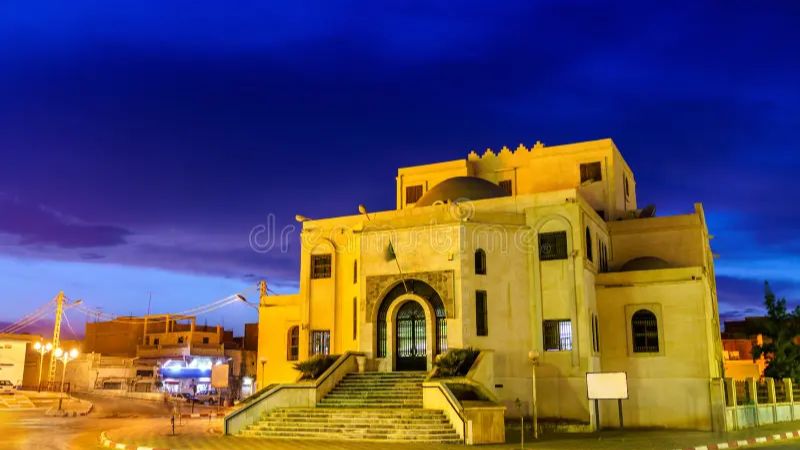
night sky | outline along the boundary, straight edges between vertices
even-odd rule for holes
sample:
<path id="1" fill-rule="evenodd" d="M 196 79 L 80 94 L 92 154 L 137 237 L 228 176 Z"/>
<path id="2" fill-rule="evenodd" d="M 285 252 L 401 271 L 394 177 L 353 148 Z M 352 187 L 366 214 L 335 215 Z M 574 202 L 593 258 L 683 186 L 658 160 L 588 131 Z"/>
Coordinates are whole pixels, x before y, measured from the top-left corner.
<path id="1" fill-rule="evenodd" d="M 263 276 L 277 292 L 293 291 L 298 271 L 296 230 L 287 251 L 254 252 L 249 245 L 250 230 L 273 219 L 277 230 L 292 225 L 296 212 L 312 217 L 354 214 L 360 202 L 372 210 L 393 209 L 397 167 L 462 158 L 470 151 L 542 141 L 549 145 L 612 137 L 636 174 L 639 204 L 656 203 L 660 215 L 691 212 L 693 202 L 703 201 L 712 234 L 723 319 L 761 312 L 763 280 L 793 303 L 800 299 L 799 161 L 796 151 L 800 118 L 800 1 L 697 1 L 673 9 L 644 2 L 375 2 L 37 2 L 28 0 L 0 2 L 0 305 L 0 321 L 12 321 L 60 291 L 114 314 L 144 314 L 152 293 L 152 312 L 180 311 L 251 287 Z M 257 319 L 252 310 L 240 304 L 208 317 L 209 323 L 225 320 L 228 326 Z M 80 315 L 68 316 L 79 332 Z"/>

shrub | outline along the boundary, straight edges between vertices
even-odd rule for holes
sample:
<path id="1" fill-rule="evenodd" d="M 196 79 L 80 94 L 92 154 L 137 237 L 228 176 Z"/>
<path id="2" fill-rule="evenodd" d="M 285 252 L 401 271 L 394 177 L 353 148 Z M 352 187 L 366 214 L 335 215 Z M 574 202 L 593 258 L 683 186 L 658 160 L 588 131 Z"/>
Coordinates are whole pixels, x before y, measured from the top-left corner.
<path id="1" fill-rule="evenodd" d="M 480 351 L 471 347 L 461 349 L 451 349 L 435 360 L 434 365 L 438 370 L 437 376 L 443 378 L 452 377 L 465 376 L 471 367 L 478 355 Z"/>
<path id="2" fill-rule="evenodd" d="M 339 355 L 316 355 L 307 360 L 294 364 L 294 369 L 299 371 L 302 375 L 301 380 L 313 380 L 320 376 L 324 372 L 338 359 Z"/>

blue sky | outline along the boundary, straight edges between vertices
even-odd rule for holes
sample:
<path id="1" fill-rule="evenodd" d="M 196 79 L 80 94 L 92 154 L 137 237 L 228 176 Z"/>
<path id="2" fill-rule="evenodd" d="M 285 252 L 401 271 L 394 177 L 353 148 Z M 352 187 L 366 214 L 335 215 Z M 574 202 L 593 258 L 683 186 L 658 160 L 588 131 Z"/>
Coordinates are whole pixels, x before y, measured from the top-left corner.
<path id="1" fill-rule="evenodd" d="M 248 245 L 249 230 L 274 216 L 277 229 L 292 224 L 295 213 L 318 217 L 353 213 L 360 202 L 375 210 L 393 208 L 396 167 L 465 157 L 469 150 L 542 141 L 549 145 L 611 136 L 635 172 L 640 203 L 655 203 L 662 214 L 691 211 L 693 201 L 703 201 L 714 238 L 721 309 L 727 318 L 758 312 L 765 278 L 794 303 L 800 298 L 800 241 L 798 237 L 796 132 L 800 127 L 800 2 L 693 2 L 680 8 L 639 2 L 542 1 L 526 2 L 240 2 L 54 2 L 8 1 L 0 4 L 0 177 L 0 303 L 0 321 L 14 319 L 61 290 L 112 313 L 144 313 L 149 292 L 160 304 L 188 305 L 209 302 L 266 278 L 279 290 L 292 290 L 297 273 L 296 240 L 285 251 L 253 252 Z"/>

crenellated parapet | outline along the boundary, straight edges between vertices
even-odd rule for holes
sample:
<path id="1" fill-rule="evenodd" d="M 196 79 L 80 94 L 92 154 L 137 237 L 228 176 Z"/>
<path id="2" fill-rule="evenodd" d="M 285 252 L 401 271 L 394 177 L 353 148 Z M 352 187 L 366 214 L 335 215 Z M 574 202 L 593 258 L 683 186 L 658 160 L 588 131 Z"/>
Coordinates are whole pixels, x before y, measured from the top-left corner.
<path id="1" fill-rule="evenodd" d="M 467 161 L 489 161 L 495 159 L 499 159 L 517 157 L 525 157 L 530 156 L 533 151 L 544 148 L 544 144 L 540 141 L 537 141 L 531 148 L 527 148 L 524 144 L 520 143 L 513 151 L 508 146 L 504 146 L 497 152 L 490 148 L 487 148 L 482 154 L 478 154 L 475 150 L 470 151 L 467 157 Z"/>

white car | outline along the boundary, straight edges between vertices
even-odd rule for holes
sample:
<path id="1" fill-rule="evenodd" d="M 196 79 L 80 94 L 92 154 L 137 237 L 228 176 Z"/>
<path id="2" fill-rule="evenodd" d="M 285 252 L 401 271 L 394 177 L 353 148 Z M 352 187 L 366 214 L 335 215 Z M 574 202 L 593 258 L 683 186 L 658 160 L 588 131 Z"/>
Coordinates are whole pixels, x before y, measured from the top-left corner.
<path id="1" fill-rule="evenodd" d="M 15 389 L 13 384 L 8 380 L 0 380 L 0 394 L 9 394 L 13 395 L 15 393 Z"/>

